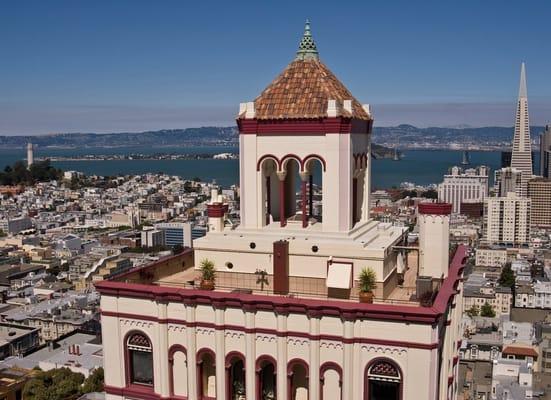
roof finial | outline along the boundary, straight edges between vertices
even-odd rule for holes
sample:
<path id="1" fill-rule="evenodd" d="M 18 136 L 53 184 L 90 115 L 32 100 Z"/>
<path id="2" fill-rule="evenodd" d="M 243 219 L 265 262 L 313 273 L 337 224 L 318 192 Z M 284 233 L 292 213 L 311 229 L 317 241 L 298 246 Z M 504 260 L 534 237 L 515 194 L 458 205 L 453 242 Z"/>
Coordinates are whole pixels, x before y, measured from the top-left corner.
<path id="1" fill-rule="evenodd" d="M 312 37 L 310 29 L 310 23 L 307 18 L 305 25 L 305 30 L 302 38 L 300 42 L 299 47 L 296 58 L 298 60 L 315 59 L 315 60 L 319 59 L 319 54 L 315 43 Z"/>
<path id="2" fill-rule="evenodd" d="M 520 81 L 519 90 L 519 98 L 522 97 L 527 97 L 526 75 L 525 68 L 525 64 L 526 63 L 522 62 L 521 67 Z"/>

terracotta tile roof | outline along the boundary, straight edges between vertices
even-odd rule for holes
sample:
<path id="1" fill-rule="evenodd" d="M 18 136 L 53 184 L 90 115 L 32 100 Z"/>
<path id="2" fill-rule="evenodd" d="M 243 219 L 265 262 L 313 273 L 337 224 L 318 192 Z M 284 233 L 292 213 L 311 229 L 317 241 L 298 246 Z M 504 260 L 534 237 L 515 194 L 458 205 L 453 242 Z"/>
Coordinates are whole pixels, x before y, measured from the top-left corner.
<path id="1" fill-rule="evenodd" d="M 527 356 L 533 357 L 536 358 L 538 357 L 538 353 L 532 348 L 528 347 L 514 346 L 507 346 L 502 350 L 502 354 L 506 355 Z"/>
<path id="2" fill-rule="evenodd" d="M 293 119 L 304 118 L 311 119 L 327 117 L 328 100 L 336 100 L 336 116 L 349 117 L 365 120 L 371 119 L 360 103 L 356 100 L 348 90 L 324 64 L 317 58 L 309 59 L 296 59 L 288 65 L 285 69 L 254 101 L 256 119 Z M 351 112 L 344 108 L 344 100 L 351 100 Z M 244 112 L 238 116 L 243 119 Z"/>

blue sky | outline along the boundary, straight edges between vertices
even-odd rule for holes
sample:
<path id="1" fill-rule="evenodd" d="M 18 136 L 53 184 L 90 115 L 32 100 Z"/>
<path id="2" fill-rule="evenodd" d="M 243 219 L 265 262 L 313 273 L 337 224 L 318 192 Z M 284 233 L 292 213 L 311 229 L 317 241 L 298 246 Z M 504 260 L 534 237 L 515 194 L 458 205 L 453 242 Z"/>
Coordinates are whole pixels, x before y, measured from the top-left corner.
<path id="1" fill-rule="evenodd" d="M 491 125 L 512 126 L 521 60 L 527 63 L 529 101 L 532 124 L 543 124 L 551 120 L 551 58 L 548 17 L 551 12 L 551 2 L 547 1 L 343 1 L 101 1 L 44 1 L 6 0 L 0 13 L 0 134 L 42 134 L 54 132 L 110 132 L 232 124 L 239 102 L 251 100 L 293 59 L 306 18 L 310 18 L 321 58 L 361 102 L 373 104 L 377 125 L 409 123 L 419 126 Z"/>

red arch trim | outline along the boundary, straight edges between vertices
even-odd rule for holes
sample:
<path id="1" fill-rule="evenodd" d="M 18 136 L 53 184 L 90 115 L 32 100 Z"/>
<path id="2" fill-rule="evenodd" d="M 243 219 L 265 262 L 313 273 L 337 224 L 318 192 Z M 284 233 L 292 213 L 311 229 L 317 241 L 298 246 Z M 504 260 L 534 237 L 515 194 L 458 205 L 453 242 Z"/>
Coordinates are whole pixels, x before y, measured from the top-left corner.
<path id="1" fill-rule="evenodd" d="M 279 169 L 282 170 L 284 165 L 288 160 L 293 159 L 297 162 L 299 166 L 299 170 L 303 171 L 303 162 L 301 158 L 295 154 L 288 154 L 281 158 L 279 165 Z"/>
<path id="2" fill-rule="evenodd" d="M 264 155 L 258 160 L 257 165 L 257 171 L 260 171 L 261 166 L 263 162 L 267 159 L 271 159 L 275 162 L 277 167 L 279 168 L 280 164 L 280 160 L 274 155 L 270 154 L 265 154 L 267 155 Z"/>
<path id="3" fill-rule="evenodd" d="M 153 383 L 151 386 L 147 385 L 134 384 L 131 380 L 130 352 L 128 348 L 128 340 L 131 336 L 135 334 L 139 334 L 145 336 L 149 340 L 151 347 L 152 355 L 154 351 L 153 343 L 150 336 L 146 333 L 140 330 L 131 330 L 125 334 L 123 341 L 124 349 L 124 357 L 125 379 L 125 384 L 126 388 L 139 388 L 140 391 L 150 392 L 153 393 L 154 391 L 155 376 L 154 373 L 155 369 L 153 364 Z M 154 364 L 154 357 L 152 357 L 152 361 Z"/>
<path id="4" fill-rule="evenodd" d="M 325 159 L 321 156 L 316 154 L 310 154 L 303 159 L 302 169 L 305 170 L 307 162 L 312 159 L 314 159 L 318 160 L 322 164 L 322 168 L 325 173 L 326 169 L 326 163 Z"/>
<path id="5" fill-rule="evenodd" d="M 231 366 L 231 363 L 232 359 L 237 358 L 243 362 L 244 368 L 245 366 L 245 358 L 244 354 L 238 351 L 232 351 L 228 353 L 227 353 L 225 357 L 225 367 L 227 368 Z"/>
<path id="6" fill-rule="evenodd" d="M 386 357 L 377 357 L 369 361 L 364 370 L 364 400 L 370 400 L 370 394 L 369 392 L 370 388 L 368 374 L 370 368 L 377 363 L 382 361 L 387 362 L 393 365 L 397 370 L 400 376 L 398 391 L 398 396 L 399 400 L 403 400 L 403 387 L 404 377 L 403 372 L 401 368 L 398 363 L 391 359 Z"/>

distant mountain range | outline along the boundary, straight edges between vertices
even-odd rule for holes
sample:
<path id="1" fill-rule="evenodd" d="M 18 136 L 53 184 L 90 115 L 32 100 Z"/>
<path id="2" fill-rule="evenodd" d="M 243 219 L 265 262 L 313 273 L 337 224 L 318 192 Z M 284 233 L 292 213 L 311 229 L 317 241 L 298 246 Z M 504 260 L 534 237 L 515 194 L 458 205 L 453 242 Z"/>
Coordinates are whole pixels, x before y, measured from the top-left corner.
<path id="1" fill-rule="evenodd" d="M 238 132 L 236 127 L 202 127 L 198 128 L 175 129 L 141 132 L 130 132 L 99 134 L 95 133 L 66 133 L 32 136 L 0 136 L 0 148 L 22 148 L 30 141 L 39 147 L 64 147 L 68 148 L 142 146 L 183 146 L 206 145 L 238 145 Z M 447 148 L 476 148 L 489 149 L 510 147 L 513 135 L 513 127 L 447 128 L 434 127 L 420 128 L 406 124 L 393 127 L 374 127 L 373 141 L 385 147 L 397 147 L 401 149 L 422 148 L 442 149 Z M 532 126 L 531 131 L 533 141 L 544 128 L 540 126 Z"/>

